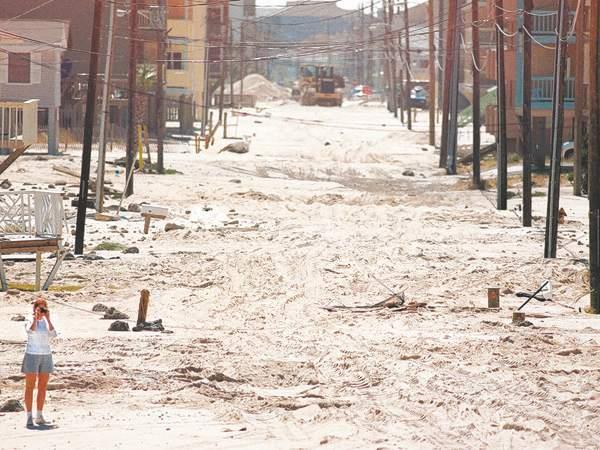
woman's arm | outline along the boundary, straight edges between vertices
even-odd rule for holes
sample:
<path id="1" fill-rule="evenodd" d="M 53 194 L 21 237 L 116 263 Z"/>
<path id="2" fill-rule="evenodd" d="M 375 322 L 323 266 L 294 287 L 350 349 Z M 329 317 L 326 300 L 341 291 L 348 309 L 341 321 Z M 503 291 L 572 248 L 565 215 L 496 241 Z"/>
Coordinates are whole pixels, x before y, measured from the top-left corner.
<path id="1" fill-rule="evenodd" d="M 45 317 L 48 324 L 49 336 L 52 337 L 56 337 L 57 335 L 57 333 L 53 324 L 50 318 L 50 314 L 49 311 L 45 313 Z"/>
<path id="2" fill-rule="evenodd" d="M 35 331 L 36 331 L 37 326 L 37 322 L 35 317 L 34 315 L 32 319 L 26 323 L 26 332 L 29 333 Z"/>

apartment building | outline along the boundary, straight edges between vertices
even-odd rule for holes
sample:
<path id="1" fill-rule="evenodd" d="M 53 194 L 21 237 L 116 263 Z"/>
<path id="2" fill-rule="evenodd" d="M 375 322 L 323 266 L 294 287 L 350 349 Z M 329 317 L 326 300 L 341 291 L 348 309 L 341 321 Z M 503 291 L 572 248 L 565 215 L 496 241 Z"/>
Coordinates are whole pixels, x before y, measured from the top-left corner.
<path id="1" fill-rule="evenodd" d="M 532 52 L 532 122 L 533 152 L 536 165 L 542 166 L 546 156 L 550 154 L 551 144 L 552 101 L 557 21 L 557 2 L 553 0 L 533 0 L 532 25 L 530 32 L 533 37 Z M 520 123 L 522 112 L 522 92 L 523 80 L 522 76 L 523 58 L 523 14 L 524 0 L 505 0 L 504 5 L 505 33 L 508 35 L 505 40 L 507 111 L 507 137 L 510 151 L 517 151 L 520 131 Z M 574 131 L 575 85 L 575 72 L 577 64 L 588 65 L 588 54 L 586 50 L 583 63 L 576 60 L 576 52 L 577 40 L 586 38 L 576 35 L 573 27 L 576 9 L 578 4 L 578 0 L 569 0 L 569 26 L 571 31 L 568 36 L 567 65 L 564 111 L 564 126 L 563 135 L 565 141 L 572 140 Z M 486 115 L 486 128 L 489 133 L 497 134 L 496 106 L 489 106 Z M 491 48 L 488 52 L 488 62 L 485 75 L 490 79 L 496 79 L 496 50 Z M 488 0 L 488 13 L 492 18 L 495 8 L 493 0 Z M 589 8 L 589 0 L 586 5 L 582 4 L 581 8 Z M 587 75 L 584 79 L 584 84 L 588 84 Z"/>

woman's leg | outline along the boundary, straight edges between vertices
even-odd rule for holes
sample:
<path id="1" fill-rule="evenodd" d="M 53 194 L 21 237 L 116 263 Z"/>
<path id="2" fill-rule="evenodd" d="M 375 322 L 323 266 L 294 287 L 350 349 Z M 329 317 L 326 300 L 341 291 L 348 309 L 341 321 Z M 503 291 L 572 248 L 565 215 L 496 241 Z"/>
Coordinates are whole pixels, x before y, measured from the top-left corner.
<path id="1" fill-rule="evenodd" d="M 27 414 L 32 412 L 33 396 L 33 392 L 35 387 L 37 375 L 36 373 L 25 373 L 25 406 Z"/>
<path id="2" fill-rule="evenodd" d="M 49 373 L 39 373 L 38 377 L 37 394 L 37 399 L 36 404 L 38 415 L 41 415 L 44 406 L 46 395 L 47 386 L 49 378 Z"/>

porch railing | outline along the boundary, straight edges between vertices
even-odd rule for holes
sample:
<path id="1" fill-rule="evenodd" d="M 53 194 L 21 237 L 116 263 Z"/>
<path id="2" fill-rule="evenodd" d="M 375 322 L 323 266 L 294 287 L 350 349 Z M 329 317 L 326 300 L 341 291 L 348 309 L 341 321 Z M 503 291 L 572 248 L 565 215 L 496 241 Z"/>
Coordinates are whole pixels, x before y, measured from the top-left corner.
<path id="1" fill-rule="evenodd" d="M 532 80 L 532 100 L 535 102 L 551 102 L 553 99 L 554 83 L 552 77 L 534 77 Z M 565 101 L 570 102 L 574 101 L 575 94 L 575 81 L 573 77 L 566 80 Z"/>
<path id="2" fill-rule="evenodd" d="M 0 102 L 0 148 L 8 148 L 12 149 L 29 146 L 37 142 L 38 132 L 38 100 L 30 100 L 26 102 Z"/>

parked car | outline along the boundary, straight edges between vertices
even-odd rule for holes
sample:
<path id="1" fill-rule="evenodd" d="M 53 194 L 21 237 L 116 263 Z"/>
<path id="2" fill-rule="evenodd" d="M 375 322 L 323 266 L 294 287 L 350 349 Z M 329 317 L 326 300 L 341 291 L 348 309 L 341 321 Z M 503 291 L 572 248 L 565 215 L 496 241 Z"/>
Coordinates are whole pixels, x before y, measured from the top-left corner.
<path id="1" fill-rule="evenodd" d="M 411 90 L 410 97 L 410 107 L 414 108 L 427 109 L 428 107 L 428 93 L 422 86 L 417 86 Z"/>
<path id="2" fill-rule="evenodd" d="M 574 142 L 572 141 L 567 141 L 563 143 L 561 153 L 561 160 L 564 161 L 569 161 L 574 159 L 575 155 L 575 149 Z"/>

